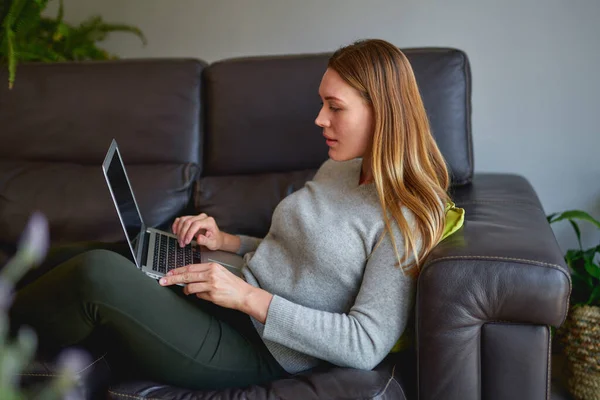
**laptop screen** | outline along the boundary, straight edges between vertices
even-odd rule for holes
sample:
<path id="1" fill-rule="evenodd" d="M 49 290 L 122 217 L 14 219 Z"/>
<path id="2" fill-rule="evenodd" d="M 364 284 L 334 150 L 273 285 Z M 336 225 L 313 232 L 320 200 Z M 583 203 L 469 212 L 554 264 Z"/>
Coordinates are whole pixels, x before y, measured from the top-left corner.
<path id="1" fill-rule="evenodd" d="M 116 206 L 120 215 L 128 237 L 132 247 L 136 247 L 135 241 L 140 233 L 142 228 L 142 221 L 134 200 L 133 194 L 131 189 L 122 163 L 118 151 L 114 151 L 106 172 L 107 179 L 113 194 Z"/>

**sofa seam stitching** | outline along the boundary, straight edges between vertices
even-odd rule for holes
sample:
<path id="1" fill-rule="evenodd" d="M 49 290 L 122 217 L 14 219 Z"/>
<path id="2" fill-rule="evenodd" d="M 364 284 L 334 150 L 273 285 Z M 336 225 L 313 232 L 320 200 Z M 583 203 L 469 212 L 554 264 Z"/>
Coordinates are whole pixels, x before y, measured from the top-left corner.
<path id="1" fill-rule="evenodd" d="M 392 369 L 391 375 L 382 391 L 381 391 L 377 394 L 376 394 L 374 398 L 376 398 L 384 395 L 387 390 L 387 389 L 389 386 L 389 385 L 393 379 L 395 371 L 396 365 L 395 363 Z"/>
<path id="2" fill-rule="evenodd" d="M 95 364 L 104 359 L 104 358 L 107 354 L 108 353 L 104 353 L 102 356 L 97 359 L 92 363 L 78 372 L 77 371 L 77 375 L 80 374 L 90 368 Z"/>
<path id="3" fill-rule="evenodd" d="M 161 400 L 157 398 L 155 398 L 141 397 L 137 395 L 132 395 L 116 392 L 112 390 L 109 389 L 108 392 L 117 396 L 128 398 L 136 399 L 149 400 Z"/>
<path id="4" fill-rule="evenodd" d="M 457 205 L 474 204 L 517 204 L 528 205 L 533 206 L 538 209 L 543 210 L 543 208 L 539 206 L 534 203 L 526 201 L 514 200 L 472 200 L 464 201 L 456 200 Z"/>
<path id="5" fill-rule="evenodd" d="M 24 373 L 22 374 L 18 374 L 16 375 L 23 376 L 39 376 L 54 377 L 63 376 L 59 374 L 54 374 L 28 373 Z M 105 353 L 100 357 L 90 364 L 81 370 L 75 373 L 77 374 L 74 375 L 78 375 L 80 374 L 91 367 L 98 362 L 102 360 L 103 360 L 107 353 Z"/>
<path id="6" fill-rule="evenodd" d="M 397 384 L 400 389 L 401 392 L 404 397 L 405 400 L 409 400 L 408 399 L 403 389 L 401 384 L 395 379 L 394 375 L 392 375 L 391 379 Z"/>
<path id="7" fill-rule="evenodd" d="M 438 261 L 449 259 L 460 259 L 464 260 L 473 259 L 495 260 L 499 260 L 516 261 L 525 262 L 532 265 L 552 268 L 564 273 L 563 269 L 560 265 L 541 261 L 537 261 L 523 258 L 508 257 L 496 256 L 483 256 L 472 255 L 468 256 L 446 256 L 434 259 L 427 264 L 430 265 Z"/>

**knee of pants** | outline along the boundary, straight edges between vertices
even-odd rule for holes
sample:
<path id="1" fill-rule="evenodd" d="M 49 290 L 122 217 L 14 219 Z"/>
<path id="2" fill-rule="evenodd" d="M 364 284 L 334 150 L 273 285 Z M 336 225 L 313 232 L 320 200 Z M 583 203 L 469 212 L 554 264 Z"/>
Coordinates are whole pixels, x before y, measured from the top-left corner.
<path id="1" fill-rule="evenodd" d="M 64 267 L 69 269 L 68 276 L 72 279 L 71 284 L 76 286 L 89 295 L 103 293 L 106 289 L 120 286 L 127 287 L 128 283 L 133 279 L 138 279 L 140 273 L 133 262 L 117 253 L 106 250 L 98 249 L 83 253 L 73 258 L 66 263 Z"/>

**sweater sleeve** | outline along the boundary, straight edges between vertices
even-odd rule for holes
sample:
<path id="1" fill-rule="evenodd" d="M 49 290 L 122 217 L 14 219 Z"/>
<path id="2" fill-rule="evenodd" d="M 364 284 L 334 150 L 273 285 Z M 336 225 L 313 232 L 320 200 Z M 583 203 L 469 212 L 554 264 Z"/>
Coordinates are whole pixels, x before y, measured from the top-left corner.
<path id="1" fill-rule="evenodd" d="M 363 369 L 372 369 L 387 355 L 405 329 L 413 303 L 416 279 L 410 277 L 397 267 L 392 243 L 387 234 L 379 246 L 373 251 L 366 265 L 361 286 L 355 302 L 347 314 L 326 312 L 305 307 L 287 300 L 279 296 L 274 296 L 269 308 L 264 331 L 264 338 L 305 354 L 322 359 L 339 366 Z M 397 244 L 400 250 L 403 242 L 396 236 Z"/>
<path id="2" fill-rule="evenodd" d="M 254 237 L 242 235 L 237 235 L 240 239 L 241 244 L 237 254 L 241 256 L 245 255 L 245 254 L 256 250 L 262 241 L 262 239 Z"/>

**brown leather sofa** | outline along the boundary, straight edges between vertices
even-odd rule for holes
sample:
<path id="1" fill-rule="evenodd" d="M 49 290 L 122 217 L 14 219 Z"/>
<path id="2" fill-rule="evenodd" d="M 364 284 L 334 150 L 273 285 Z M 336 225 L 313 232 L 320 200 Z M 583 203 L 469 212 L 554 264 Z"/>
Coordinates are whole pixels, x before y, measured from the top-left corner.
<path id="1" fill-rule="evenodd" d="M 261 236 L 268 231 L 272 210 L 281 199 L 304 185 L 328 155 L 320 129 L 313 124 L 321 102 L 316 91 L 327 62 L 328 54 L 242 58 L 209 64 L 193 59 L 129 60 L 97 63 L 20 65 L 14 90 L 6 89 L 6 70 L 0 70 L 0 263 L 10 255 L 32 209 L 43 210 L 50 220 L 52 242 L 57 245 L 86 240 L 118 242 L 124 238 L 99 166 L 113 137 L 119 144 L 146 224 L 166 228 L 177 214 L 205 212 L 215 217 L 223 231 Z M 327 366 L 263 386 L 215 391 L 191 391 L 141 379 L 126 379 L 115 374 L 102 354 L 81 376 L 79 392 L 83 398 L 140 399 L 454 399 L 459 400 L 550 399 L 550 326 L 559 326 L 566 317 L 571 283 L 559 248 L 534 189 L 524 177 L 511 174 L 474 173 L 471 121 L 471 81 L 468 57 L 459 50 L 443 48 L 404 49 L 415 71 L 435 136 L 453 174 L 452 194 L 457 205 L 466 209 L 466 224 L 459 232 L 441 243 L 428 259 L 419 278 L 415 313 L 416 351 L 387 357 L 373 372 Z M 37 377 L 32 374 L 52 375 L 52 364 L 39 361 L 23 379 L 28 382 Z"/>

